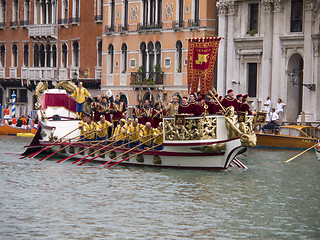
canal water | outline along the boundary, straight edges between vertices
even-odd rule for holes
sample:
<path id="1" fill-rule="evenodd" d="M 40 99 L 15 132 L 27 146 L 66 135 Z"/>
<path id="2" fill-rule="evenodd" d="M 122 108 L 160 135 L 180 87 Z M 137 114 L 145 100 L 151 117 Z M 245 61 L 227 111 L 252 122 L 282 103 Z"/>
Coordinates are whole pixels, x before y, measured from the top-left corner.
<path id="1" fill-rule="evenodd" d="M 96 239 L 288 239 L 320 239 L 320 163 L 316 159 L 315 152 L 308 152 L 288 164 L 283 162 L 299 152 L 291 151 L 251 149 L 239 159 L 250 169 L 243 170 L 233 167 L 225 171 L 209 171 L 128 167 L 102 168 L 96 164 L 73 166 L 70 161 L 58 164 L 52 159 L 42 162 L 35 159 L 19 159 L 19 155 L 23 150 L 22 146 L 29 144 L 31 139 L 6 136 L 0 136 L 0 239 L 79 239 L 83 240 Z"/>

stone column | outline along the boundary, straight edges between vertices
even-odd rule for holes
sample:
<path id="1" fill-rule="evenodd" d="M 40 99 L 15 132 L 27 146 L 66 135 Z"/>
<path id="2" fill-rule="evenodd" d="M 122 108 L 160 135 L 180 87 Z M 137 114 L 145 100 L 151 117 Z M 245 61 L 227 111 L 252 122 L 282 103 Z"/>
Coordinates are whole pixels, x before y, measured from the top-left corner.
<path id="1" fill-rule="evenodd" d="M 228 39 L 227 32 L 227 8 L 226 3 L 222 2 L 217 2 L 217 6 L 219 18 L 218 35 L 220 37 L 224 37 L 224 39 L 221 39 L 220 42 L 217 59 L 217 92 L 220 94 L 224 94 L 226 91 L 226 69 L 227 61 L 226 63 L 227 51 L 227 44 L 226 44 Z"/>
<path id="2" fill-rule="evenodd" d="M 316 100 L 316 104 L 314 104 L 315 120 L 316 121 L 320 121 L 320 90 L 319 92 L 320 86 L 320 50 L 319 48 L 320 38 L 319 36 L 317 40 L 314 40 L 314 76 L 316 87 L 316 94 L 315 98 Z"/>
<path id="3" fill-rule="evenodd" d="M 262 76 L 260 80 L 259 95 L 257 95 L 262 97 L 261 102 L 262 100 L 262 108 L 267 96 L 271 97 L 271 88 L 272 80 L 271 76 L 272 70 L 272 47 L 273 15 L 273 6 L 272 4 L 273 0 L 263 0 L 262 3 L 264 11 L 261 19 L 264 19 L 261 23 L 261 31 L 263 34 L 263 52 L 262 57 L 261 70 Z M 276 100 L 272 99 L 274 105 Z"/>
<path id="4" fill-rule="evenodd" d="M 311 46 L 313 45 L 312 38 L 312 26 L 313 12 L 314 4 L 312 0 L 305 0 L 304 3 L 304 25 L 303 23 L 304 29 L 304 58 L 303 81 L 304 84 L 310 84 L 314 83 L 314 79 L 313 72 L 314 72 L 313 65 L 313 49 Z M 309 104 L 315 101 L 315 91 L 310 90 L 303 86 L 303 98 L 302 109 L 306 114 L 306 121 L 314 121 L 315 116 L 314 115 L 314 109 L 312 104 Z"/>
<path id="5" fill-rule="evenodd" d="M 282 0 L 274 0 L 274 8 L 273 31 L 273 35 L 272 62 L 272 68 L 271 91 L 271 99 L 275 105 L 276 103 L 278 98 L 280 97 L 285 100 L 286 92 L 286 83 L 287 82 L 283 83 L 280 81 L 281 77 L 280 77 L 283 72 L 281 72 L 286 70 L 280 68 L 281 62 L 281 42 L 280 37 L 284 24 L 285 24 L 282 4 Z"/>
<path id="6" fill-rule="evenodd" d="M 233 80 L 237 80 L 235 71 L 236 63 L 234 41 L 235 13 L 236 15 L 237 9 L 237 3 L 233 1 L 227 2 L 228 6 L 228 12 L 227 33 L 227 53 L 226 64 L 227 64 L 225 84 L 225 90 L 233 87 L 232 82 Z M 226 91 L 225 91 L 220 94 L 226 94 Z"/>

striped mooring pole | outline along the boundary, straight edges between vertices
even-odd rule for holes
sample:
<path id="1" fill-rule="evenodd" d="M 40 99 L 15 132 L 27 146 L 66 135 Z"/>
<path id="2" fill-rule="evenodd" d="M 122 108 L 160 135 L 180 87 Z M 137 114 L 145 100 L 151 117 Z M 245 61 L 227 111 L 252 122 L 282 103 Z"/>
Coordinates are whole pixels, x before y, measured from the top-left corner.
<path id="1" fill-rule="evenodd" d="M 11 95 L 12 99 L 12 116 L 15 115 L 15 109 L 16 95 L 14 91 L 13 92 Z"/>

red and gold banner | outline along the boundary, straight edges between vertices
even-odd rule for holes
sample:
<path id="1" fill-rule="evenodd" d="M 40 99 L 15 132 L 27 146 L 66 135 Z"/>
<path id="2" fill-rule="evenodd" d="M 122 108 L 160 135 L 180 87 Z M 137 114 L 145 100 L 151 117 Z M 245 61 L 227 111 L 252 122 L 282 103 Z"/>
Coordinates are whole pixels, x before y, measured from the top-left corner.
<path id="1" fill-rule="evenodd" d="M 203 38 L 196 38 L 188 39 L 188 89 L 189 93 L 192 92 L 198 92 L 199 81 L 200 83 L 200 90 L 201 94 L 206 94 L 210 90 L 211 90 L 213 79 L 214 66 L 216 61 L 218 51 L 219 43 L 222 37 L 207 37 Z"/>

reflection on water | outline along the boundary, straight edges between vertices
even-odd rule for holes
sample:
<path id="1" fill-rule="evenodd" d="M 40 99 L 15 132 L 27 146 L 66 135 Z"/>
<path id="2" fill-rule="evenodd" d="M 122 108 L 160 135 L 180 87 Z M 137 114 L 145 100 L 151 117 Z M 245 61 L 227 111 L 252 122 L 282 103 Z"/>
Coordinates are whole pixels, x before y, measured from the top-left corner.
<path id="1" fill-rule="evenodd" d="M 314 152 L 308 152 L 287 165 L 284 161 L 299 152 L 293 151 L 272 151 L 252 149 L 247 153 L 248 157 L 239 157 L 250 168 L 246 172 L 234 167 L 226 171 L 217 172 L 188 170 L 128 167 L 102 168 L 96 164 L 75 166 L 68 162 L 58 164 L 49 160 L 40 163 L 37 159 L 26 160 L 13 153 L 23 152 L 21 146 L 29 143 L 30 139 L 1 136 L 0 155 L 0 239 L 7 239 L 315 239 L 319 238 L 320 226 L 319 214 L 320 206 L 319 202 L 320 164 L 316 159 Z"/>

